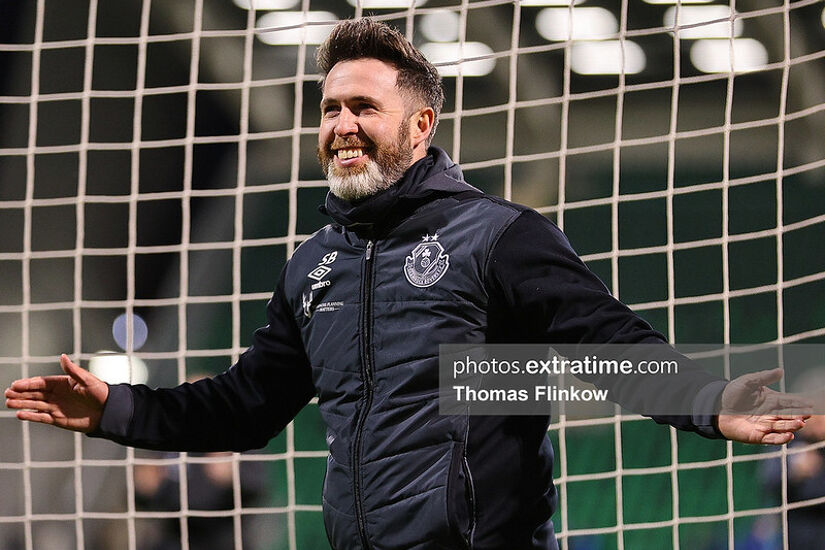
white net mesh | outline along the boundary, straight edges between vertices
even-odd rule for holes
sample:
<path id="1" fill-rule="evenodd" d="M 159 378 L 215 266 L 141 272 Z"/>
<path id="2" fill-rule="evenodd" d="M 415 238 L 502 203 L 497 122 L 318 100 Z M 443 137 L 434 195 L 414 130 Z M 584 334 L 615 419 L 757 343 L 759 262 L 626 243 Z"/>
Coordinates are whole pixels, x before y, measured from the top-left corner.
<path id="1" fill-rule="evenodd" d="M 324 199 L 325 183 L 315 160 L 319 98 L 313 50 L 335 20 L 370 15 L 401 28 L 443 71 L 448 98 L 435 142 L 461 163 L 469 182 L 489 192 L 535 207 L 563 227 L 580 254 L 616 294 L 676 343 L 812 342 L 825 336 L 825 253 L 825 145 L 825 18 L 823 1 L 743 0 L 703 3 L 626 0 L 621 2 L 401 0 L 395 2 L 288 0 L 214 0 L 30 0 L 0 4 L 0 381 L 56 371 L 55 358 L 62 351 L 102 372 L 164 386 L 221 370 L 239 356 L 259 323 L 279 270 L 296 245 L 326 221 L 314 208 Z M 326 451 L 321 421 L 314 403 L 260 453 L 188 457 L 136 451 L 39 426 L 21 424 L 7 411 L 0 411 L 0 547 L 12 549 L 327 548 L 319 505 Z M 563 548 L 788 548 L 800 526 L 825 503 L 823 444 L 810 443 L 787 449 L 761 449 L 704 440 L 634 417 L 553 423 L 560 502 L 555 524 Z M 104 350 L 130 355 L 124 366 Z M 112 324 L 124 312 L 125 326 Z"/>

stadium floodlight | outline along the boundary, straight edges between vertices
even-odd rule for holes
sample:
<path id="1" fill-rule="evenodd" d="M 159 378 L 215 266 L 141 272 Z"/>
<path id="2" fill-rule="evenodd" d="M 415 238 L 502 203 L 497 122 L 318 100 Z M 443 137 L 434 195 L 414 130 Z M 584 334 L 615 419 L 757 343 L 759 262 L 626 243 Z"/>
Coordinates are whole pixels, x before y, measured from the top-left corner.
<path id="1" fill-rule="evenodd" d="M 740 38 L 732 41 L 724 39 L 713 39 L 699 40 L 692 45 L 690 51 L 690 59 L 694 66 L 701 71 L 707 73 L 746 72 L 763 68 L 768 62 L 768 53 L 764 45 L 757 40 L 746 38 Z"/>
<path id="2" fill-rule="evenodd" d="M 259 30 L 258 37 L 261 41 L 269 45 L 285 45 L 320 44 L 328 36 L 338 18 L 333 13 L 325 11 L 311 11 L 307 12 L 291 11 L 278 11 L 265 14 L 258 19 L 256 26 Z M 330 24 L 315 24 L 307 25 L 307 23 L 323 23 L 327 22 Z"/>
<path id="3" fill-rule="evenodd" d="M 285 10 L 294 9 L 299 4 L 300 0 L 233 0 L 234 4 L 239 7 L 246 10 L 254 9 L 255 10 Z"/>
<path id="4" fill-rule="evenodd" d="M 399 9 L 417 7 L 425 4 L 427 0 L 347 0 L 350 5 L 354 7 L 360 7 L 363 9 Z"/>
<path id="5" fill-rule="evenodd" d="M 148 380 L 148 369 L 146 365 L 140 358 L 110 351 L 101 351 L 94 355 L 90 360 L 88 366 L 90 372 L 102 380 L 110 384 L 130 383 L 133 384 L 145 384 Z"/>
<path id="6" fill-rule="evenodd" d="M 112 334 L 115 341 L 123 351 L 128 351 L 127 347 L 131 346 L 132 351 L 138 350 L 146 343 L 148 336 L 148 327 L 145 321 L 139 315 L 135 314 L 128 315 L 124 312 L 114 320 L 112 327 Z M 129 342 L 128 335 L 130 328 L 127 326 L 131 323 L 132 342 Z"/>
<path id="7" fill-rule="evenodd" d="M 673 5 L 678 3 L 683 5 L 688 4 L 708 4 L 713 2 L 715 0 L 642 0 L 645 2 L 652 5 Z"/>
<path id="8" fill-rule="evenodd" d="M 491 55 L 494 51 L 487 45 L 480 42 L 466 42 L 462 43 L 456 42 L 447 43 L 441 42 L 429 42 L 421 46 L 420 50 L 427 59 L 436 66 L 441 76 L 446 77 L 454 77 L 459 75 L 459 66 L 463 77 L 478 77 L 487 75 L 494 69 L 496 60 L 491 58 L 466 61 L 461 60 Z"/>
<path id="9" fill-rule="evenodd" d="M 423 35 L 429 40 L 435 42 L 453 42 L 458 41 L 459 36 L 460 16 L 454 11 L 445 10 L 428 14 L 423 17 L 420 23 L 420 29 Z"/>
<path id="10" fill-rule="evenodd" d="M 584 75 L 636 74 L 644 70 L 646 63 L 646 57 L 641 46 L 630 41 L 609 40 L 611 41 L 585 41 L 573 43 L 571 54 L 571 67 L 574 72 Z"/>
<path id="11" fill-rule="evenodd" d="M 718 5 L 711 5 L 707 6 L 679 6 L 678 11 L 676 6 L 669 8 L 664 15 L 664 26 L 673 28 L 677 25 L 681 27 L 689 26 L 687 28 L 679 28 L 679 37 L 683 39 L 698 39 L 731 38 L 731 17 L 737 14 L 728 6 Z M 742 35 L 743 23 L 741 19 L 735 19 L 733 23 L 733 36 L 738 37 Z"/>
<path id="12" fill-rule="evenodd" d="M 562 6 L 570 6 L 571 4 L 578 5 L 584 2 L 584 0 L 523 0 L 520 5 L 523 7 L 539 7 Z"/>
<path id="13" fill-rule="evenodd" d="M 571 9 L 565 8 L 546 8 L 539 12 L 536 18 L 536 28 L 539 34 L 544 38 L 551 41 L 562 41 L 570 39 L 577 40 L 598 40 L 614 37 L 618 31 L 618 22 L 612 12 L 604 8 L 592 7 Z"/>

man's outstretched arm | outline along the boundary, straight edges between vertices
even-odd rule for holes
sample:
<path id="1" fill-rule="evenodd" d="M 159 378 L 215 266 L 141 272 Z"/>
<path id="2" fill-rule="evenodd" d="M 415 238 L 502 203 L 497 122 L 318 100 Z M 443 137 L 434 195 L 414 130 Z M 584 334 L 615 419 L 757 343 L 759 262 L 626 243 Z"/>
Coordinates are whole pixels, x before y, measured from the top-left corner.
<path id="1" fill-rule="evenodd" d="M 15 381 L 5 392 L 6 406 L 17 411 L 17 419 L 42 423 L 70 430 L 88 433 L 98 429 L 105 404 L 109 394 L 109 388 L 107 384 L 74 363 L 65 354 L 60 356 L 60 364 L 66 375 L 61 375 L 29 378 Z"/>
<path id="2" fill-rule="evenodd" d="M 309 364 L 294 317 L 283 293 L 281 281 L 267 307 L 267 325 L 255 332 L 252 345 L 231 368 L 217 376 L 172 388 L 152 389 L 144 385 L 107 385 L 66 359 L 60 360 L 67 375 L 21 380 L 13 383 L 7 394 L 7 406 L 19 410 L 20 419 L 47 423 L 80 431 L 128 446 L 167 451 L 242 451 L 262 447 L 286 426 L 315 393 Z"/>
<path id="3" fill-rule="evenodd" d="M 564 344 L 651 344 L 660 346 L 667 341 L 646 322 L 609 294 L 608 290 L 577 256 L 560 229 L 535 211 L 524 211 L 504 232 L 492 251 L 488 265 L 487 282 L 491 303 L 490 323 L 493 334 L 504 335 L 503 342 Z M 609 388 L 612 397 L 625 407 L 650 416 L 656 421 L 714 438 L 724 438 L 749 443 L 782 444 L 788 442 L 809 416 L 810 405 L 801 397 L 775 392 L 766 386 L 782 378 L 780 369 L 747 374 L 730 382 L 681 361 L 678 376 L 601 376 L 588 380 L 600 387 Z M 695 412 L 666 415 L 644 412 L 663 410 Z M 683 357 L 671 349 L 674 358 Z"/>

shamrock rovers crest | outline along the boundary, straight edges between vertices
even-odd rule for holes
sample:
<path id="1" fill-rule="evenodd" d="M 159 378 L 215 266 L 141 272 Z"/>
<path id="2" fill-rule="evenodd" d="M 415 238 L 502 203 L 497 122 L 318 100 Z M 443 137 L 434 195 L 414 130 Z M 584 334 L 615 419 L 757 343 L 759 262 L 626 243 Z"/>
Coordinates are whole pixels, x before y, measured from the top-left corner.
<path id="1" fill-rule="evenodd" d="M 449 255 L 445 253 L 441 244 L 437 242 L 438 234 L 427 235 L 422 238 L 423 242 L 419 243 L 405 259 L 404 273 L 409 283 L 419 288 L 428 287 L 434 284 L 442 277 L 449 267 Z"/>

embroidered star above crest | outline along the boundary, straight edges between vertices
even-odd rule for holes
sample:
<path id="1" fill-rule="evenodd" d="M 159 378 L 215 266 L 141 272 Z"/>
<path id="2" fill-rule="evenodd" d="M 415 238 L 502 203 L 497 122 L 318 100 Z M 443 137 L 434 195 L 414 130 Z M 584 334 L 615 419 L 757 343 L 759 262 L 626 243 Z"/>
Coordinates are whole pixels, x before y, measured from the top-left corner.
<path id="1" fill-rule="evenodd" d="M 430 242 L 435 241 L 438 239 L 439 235 L 435 232 L 432 236 L 428 234 L 422 237 L 422 241 L 425 242 Z"/>

